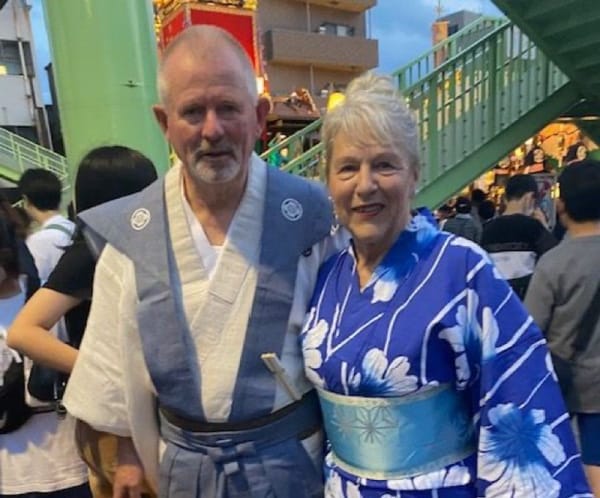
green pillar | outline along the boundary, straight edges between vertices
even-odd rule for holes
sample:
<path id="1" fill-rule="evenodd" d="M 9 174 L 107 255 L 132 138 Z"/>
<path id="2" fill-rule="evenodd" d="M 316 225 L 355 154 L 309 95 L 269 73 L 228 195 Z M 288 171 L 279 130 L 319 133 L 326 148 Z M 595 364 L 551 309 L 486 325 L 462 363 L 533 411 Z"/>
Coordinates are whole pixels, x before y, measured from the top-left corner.
<path id="1" fill-rule="evenodd" d="M 600 160 L 600 149 L 595 149 L 588 152 L 588 156 L 586 156 L 590 159 L 596 160 L 596 161 Z"/>
<path id="2" fill-rule="evenodd" d="M 168 168 L 168 149 L 160 130 L 153 117 L 151 106 L 157 102 L 156 78 L 157 52 L 150 0 L 44 0 L 44 8 L 52 53 L 53 69 L 66 153 L 72 178 L 81 158 L 91 149 L 101 145 L 118 144 L 135 148 L 149 157 L 161 173 Z"/>

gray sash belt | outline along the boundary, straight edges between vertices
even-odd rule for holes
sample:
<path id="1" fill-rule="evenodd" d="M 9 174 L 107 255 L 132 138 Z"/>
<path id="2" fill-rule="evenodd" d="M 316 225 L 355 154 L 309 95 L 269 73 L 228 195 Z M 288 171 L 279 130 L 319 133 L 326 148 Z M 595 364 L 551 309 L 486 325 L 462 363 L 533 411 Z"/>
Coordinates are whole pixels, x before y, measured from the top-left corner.
<path id="1" fill-rule="evenodd" d="M 188 427 L 211 429 L 221 428 L 217 431 L 190 431 L 174 424 L 184 421 L 170 413 L 168 419 L 164 409 L 159 410 L 161 435 L 167 441 L 167 447 L 161 461 L 160 491 L 158 496 L 171 498 L 208 497 L 243 497 L 274 496 L 288 498 L 320 496 L 320 473 L 314 466 L 302 447 L 300 440 L 314 432 L 322 426 L 317 394 L 312 390 L 299 401 L 268 416 L 250 421 L 241 429 L 244 423 L 202 423 L 185 421 Z M 270 486 L 292 486 L 281 481 L 289 480 L 289 469 L 281 469 L 281 456 L 297 451 L 304 452 L 295 458 L 301 468 L 298 475 L 313 476 L 314 482 L 311 487 L 319 491 L 315 494 L 296 485 L 296 490 L 279 492 L 273 490 L 272 494 L 264 492 Z M 255 427 L 257 420 L 262 423 Z"/>

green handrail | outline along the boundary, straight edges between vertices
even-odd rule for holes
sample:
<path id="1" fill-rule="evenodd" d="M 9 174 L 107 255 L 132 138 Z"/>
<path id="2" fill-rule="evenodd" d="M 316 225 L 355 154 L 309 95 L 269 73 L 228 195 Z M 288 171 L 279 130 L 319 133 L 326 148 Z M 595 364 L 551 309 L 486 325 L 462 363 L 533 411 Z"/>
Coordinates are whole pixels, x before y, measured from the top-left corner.
<path id="1" fill-rule="evenodd" d="M 500 159 L 505 154 L 562 112 L 578 98 L 573 83 L 535 45 L 532 41 L 513 24 L 501 19 L 480 39 L 470 43 L 466 49 L 448 57 L 424 76 L 408 84 L 409 77 L 401 79 L 406 86 L 401 89 L 416 117 L 421 139 L 421 176 L 418 188 L 416 204 L 434 207 L 459 190 Z M 313 177 L 314 160 L 322 158 L 323 146 L 319 144 L 288 164 L 289 170 L 298 173 L 309 171 Z M 413 74 L 408 68 L 427 58 L 426 54 L 404 68 L 405 74 Z M 477 26 L 482 30 L 486 25 L 483 19 Z M 460 41 L 456 37 L 452 43 L 458 45 Z M 449 45 L 447 56 L 454 50 Z M 302 161 L 310 161 L 305 167 Z M 428 55 L 435 53 L 435 48 Z"/>
<path id="2" fill-rule="evenodd" d="M 49 170 L 56 174 L 63 184 L 63 190 L 69 189 L 68 180 L 68 169 L 67 162 L 65 157 L 11 132 L 3 128 L 0 128 L 0 176 L 13 182 L 17 182 L 21 175 L 26 169 L 35 168 L 41 168 Z"/>
<path id="3" fill-rule="evenodd" d="M 416 59 L 408 63 L 392 73 L 392 77 L 396 79 L 398 83 L 398 87 L 402 90 L 416 83 L 432 73 L 436 68 L 447 60 L 467 50 L 473 44 L 497 28 L 510 23 L 509 19 L 485 16 L 481 16 L 473 21 L 457 32 L 433 46 L 431 49 L 424 53 Z"/>
<path id="4" fill-rule="evenodd" d="M 300 130 L 291 135 L 263 152 L 259 156 L 269 163 L 271 158 L 277 154 L 282 152 L 285 148 L 292 149 L 298 145 L 301 151 L 305 137 L 309 134 L 320 129 L 322 119 L 319 118 Z M 289 160 L 293 160 L 295 158 L 289 158 Z"/>
<path id="5" fill-rule="evenodd" d="M 420 190 L 426 188 L 533 110 L 568 83 L 568 78 L 514 24 L 506 23 L 495 29 L 464 51 L 445 61 L 426 77 L 406 88 L 403 93 L 416 115 L 421 137 L 421 174 Z M 447 197 L 463 186 L 448 185 Z M 501 157 L 490 157 L 488 164 L 482 165 L 485 170 Z M 518 143 L 506 144 L 505 153 Z M 465 183 L 473 179 L 466 178 Z"/>
<path id="6" fill-rule="evenodd" d="M 399 88 L 403 89 L 407 84 L 414 84 L 430 73 L 435 67 L 435 59 L 443 56 L 447 58 L 455 55 L 471 44 L 478 38 L 497 27 L 508 23 L 507 19 L 485 16 L 481 16 L 461 30 L 438 43 L 418 58 L 391 74 L 399 83 Z M 261 153 L 261 157 L 271 165 L 279 166 L 280 159 L 278 155 L 285 149 L 292 150 L 296 149 L 302 151 L 305 137 L 309 134 L 319 130 L 323 119 L 319 118 L 306 127 L 296 132 L 272 147 Z M 294 161 L 296 157 L 287 157 L 288 161 Z"/>
<path id="7" fill-rule="evenodd" d="M 529 135 L 517 137 L 507 134 L 510 127 L 525 119 L 542 120 L 536 126 L 532 121 L 527 133 L 533 134 L 546 123 L 540 117 L 530 114 L 544 105 L 550 105 L 550 99 L 570 81 L 552 61 L 541 52 L 530 39 L 513 24 L 506 24 L 497 28 L 463 52 L 447 60 L 426 78 L 406 89 L 404 94 L 415 112 L 421 135 L 421 177 L 417 197 L 418 202 L 433 205 L 440 203 L 484 171 Z M 463 179 L 449 181 L 449 171 L 464 163 L 484 147 L 489 148 L 486 163 L 463 172 Z M 566 109 L 561 107 L 574 96 L 570 94 L 556 102 L 555 118 Z M 497 139 L 504 135 L 504 141 Z"/>
<path id="8" fill-rule="evenodd" d="M 322 179 L 322 165 L 324 146 L 322 142 L 320 142 L 292 160 L 280 169 L 284 171 L 309 178 L 318 179 Z"/>

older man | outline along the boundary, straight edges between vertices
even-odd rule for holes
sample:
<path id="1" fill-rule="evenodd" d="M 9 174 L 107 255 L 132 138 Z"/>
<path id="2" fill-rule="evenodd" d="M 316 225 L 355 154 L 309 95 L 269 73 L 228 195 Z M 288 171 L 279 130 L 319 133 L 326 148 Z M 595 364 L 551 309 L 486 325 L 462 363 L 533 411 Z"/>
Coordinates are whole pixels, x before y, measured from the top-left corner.
<path id="1" fill-rule="evenodd" d="M 320 263 L 329 254 L 331 218 L 328 200 L 320 186 L 269 168 L 251 151 L 264 126 L 269 104 L 257 95 L 254 70 L 242 47 L 227 33 L 213 26 L 190 27 L 168 46 L 159 69 L 160 104 L 154 107 L 155 116 L 181 162 L 160 181 L 137 195 L 83 214 L 90 242 L 102 250 L 95 277 L 93 304 L 80 354 L 64 401 L 70 412 L 99 431 L 120 435 L 114 496 L 138 496 L 143 474 L 162 497 L 226 497 L 249 496 L 303 497 L 322 496 L 320 420 L 316 398 L 304 378 L 297 336 Z"/>

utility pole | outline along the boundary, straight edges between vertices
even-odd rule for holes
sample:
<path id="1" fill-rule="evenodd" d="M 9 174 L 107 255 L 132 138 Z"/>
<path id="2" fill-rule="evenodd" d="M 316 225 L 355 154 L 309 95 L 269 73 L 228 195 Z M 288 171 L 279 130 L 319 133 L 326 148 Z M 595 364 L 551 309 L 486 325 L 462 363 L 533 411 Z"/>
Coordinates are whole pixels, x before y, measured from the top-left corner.
<path id="1" fill-rule="evenodd" d="M 440 18 L 441 18 L 444 9 L 442 5 L 442 0 L 438 0 L 437 5 L 435 8 L 436 16 L 436 20 Z"/>

